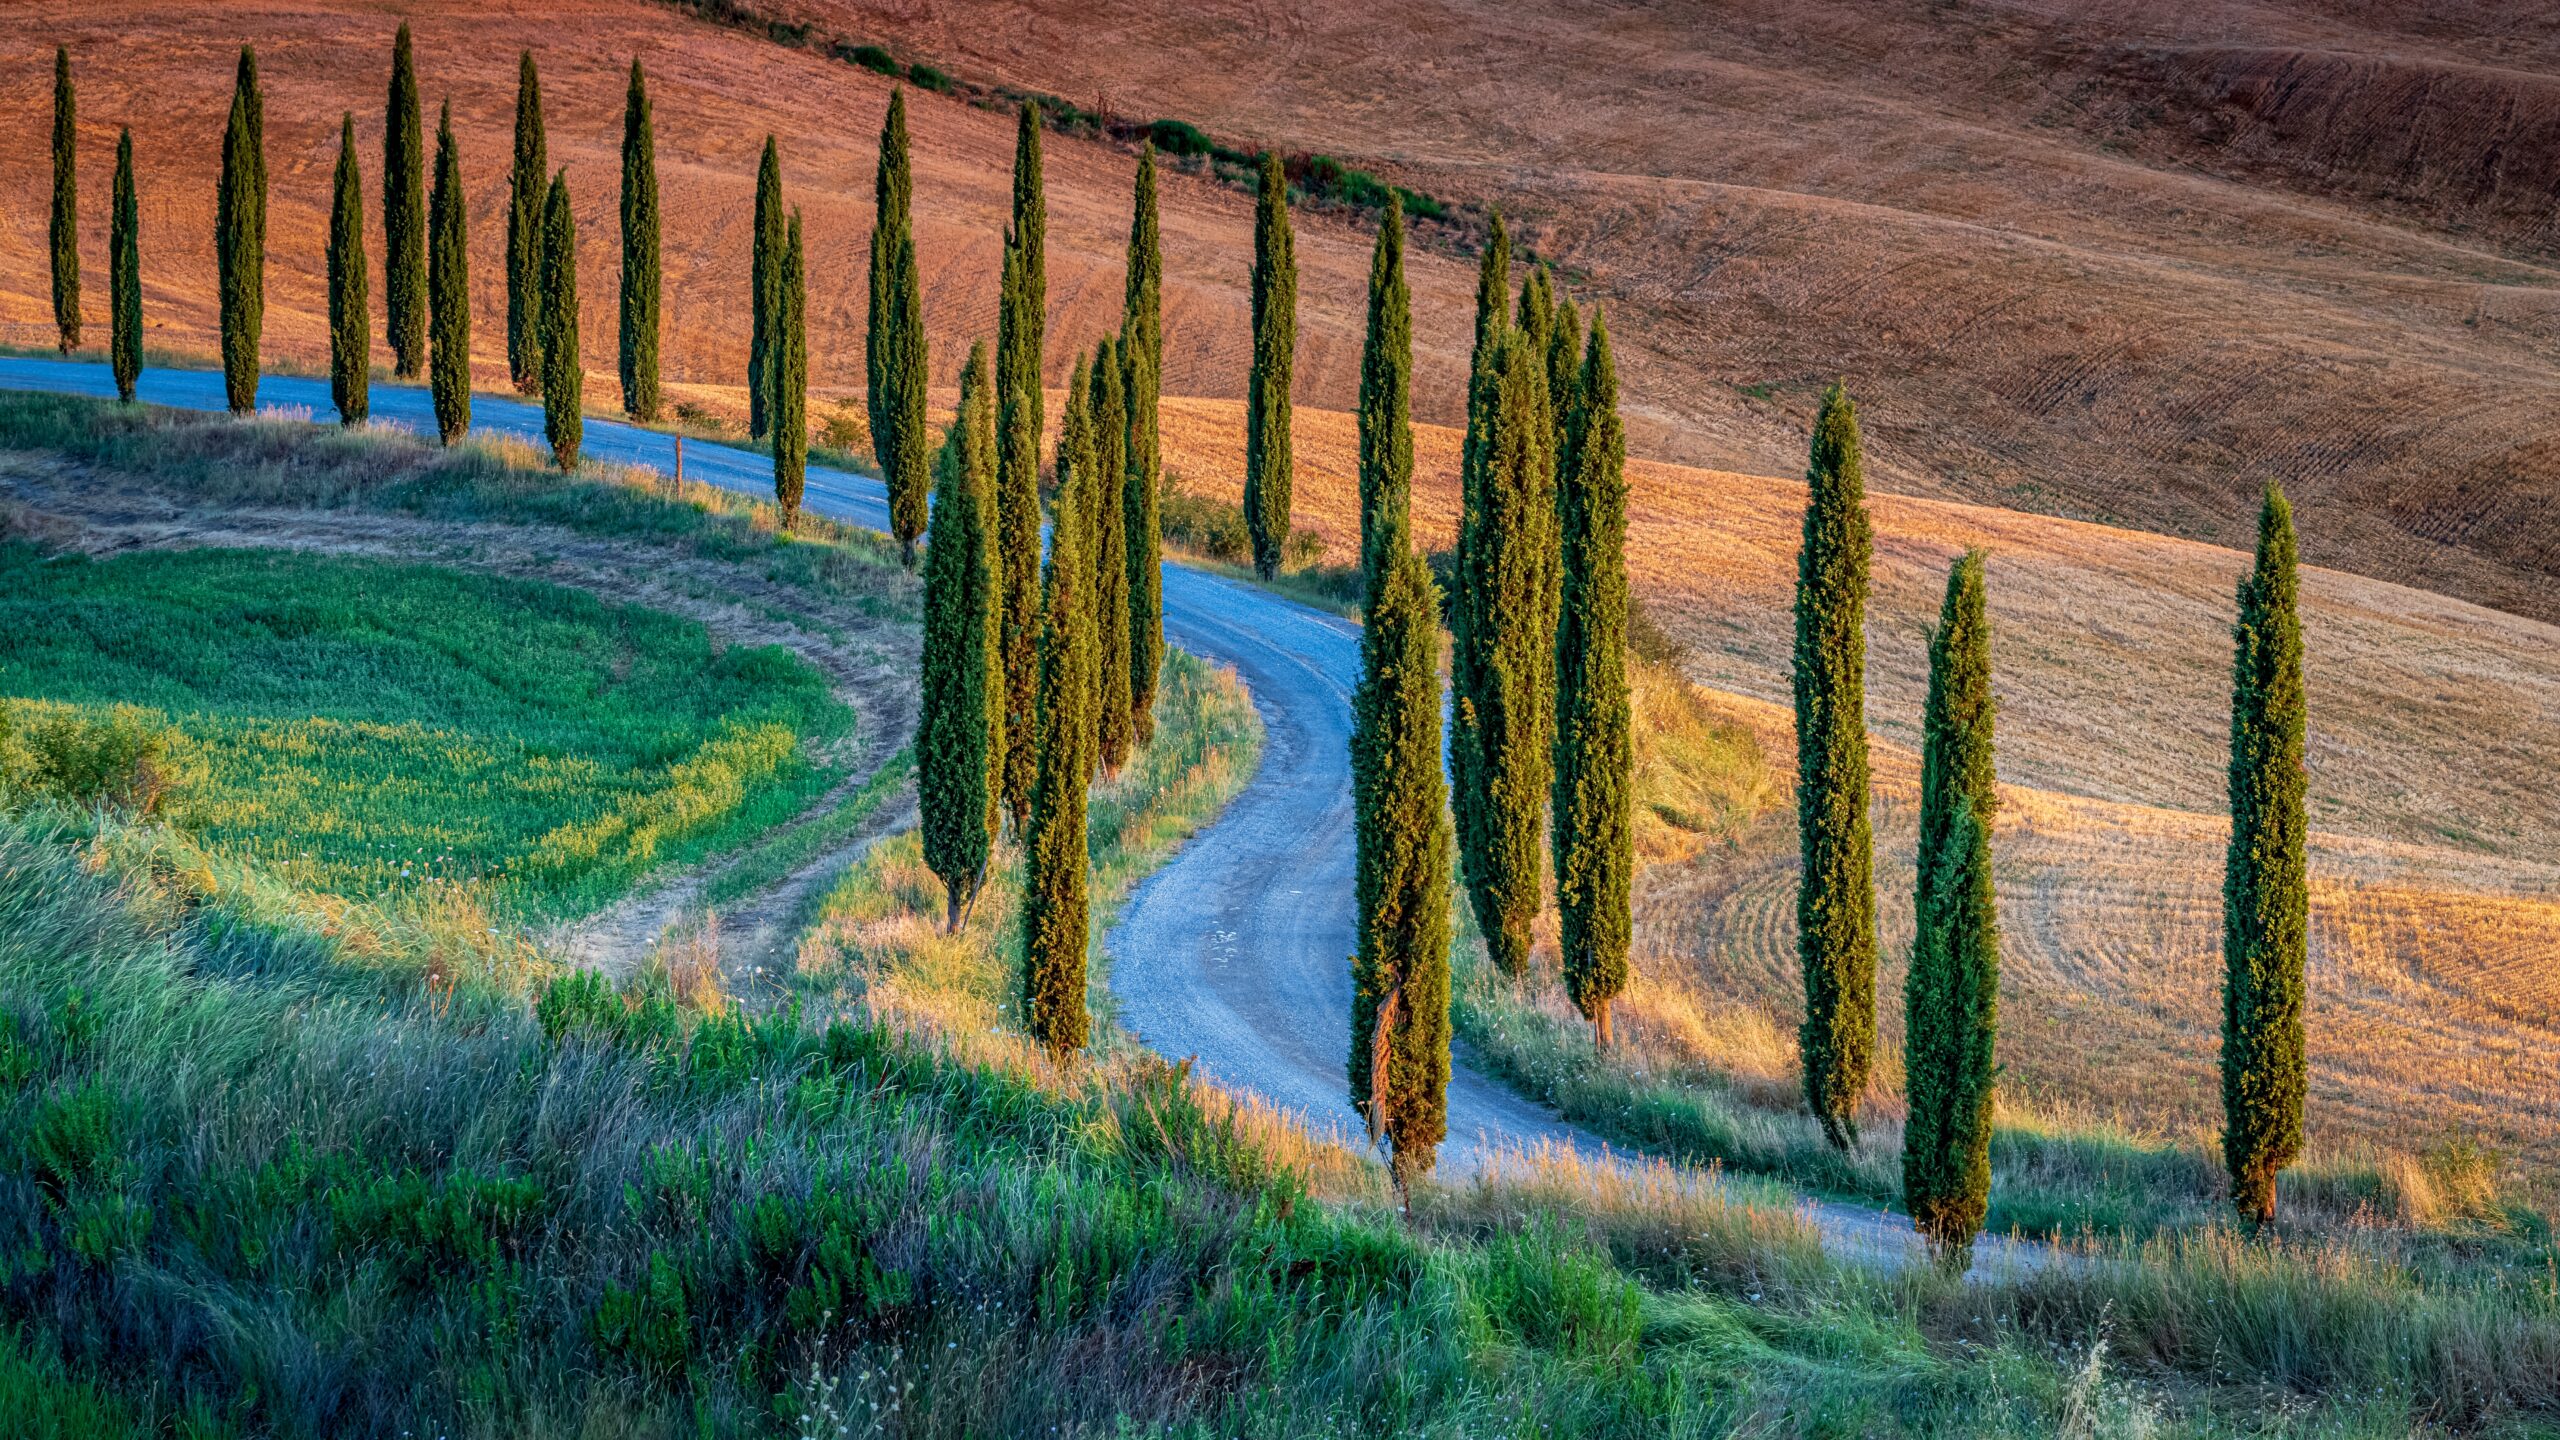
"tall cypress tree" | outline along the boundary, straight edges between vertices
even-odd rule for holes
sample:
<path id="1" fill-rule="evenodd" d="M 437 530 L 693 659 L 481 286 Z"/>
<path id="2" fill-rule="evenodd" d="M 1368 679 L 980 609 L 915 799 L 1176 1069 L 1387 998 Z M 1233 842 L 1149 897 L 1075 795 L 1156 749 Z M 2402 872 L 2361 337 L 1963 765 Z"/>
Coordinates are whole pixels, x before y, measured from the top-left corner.
<path id="1" fill-rule="evenodd" d="M 1931 676 L 1924 718 L 1921 810 L 1915 900 L 1917 931 L 1905 986 L 1907 1119 L 1903 1159 L 1905 1204 L 1917 1228 L 1948 1255 L 1968 1250 L 1987 1212 L 1999 959 L 1999 939 L 1989 837 L 1997 802 L 1993 755 L 1994 705 L 1982 559 L 1978 552 L 1961 557 L 1951 570 L 1940 622 L 1930 644 Z"/>
<path id="2" fill-rule="evenodd" d="M 451 446 L 469 430 L 471 411 L 471 303 L 468 269 L 468 216 L 448 100 L 440 114 L 429 224 L 431 232 L 429 286 L 431 318 L 431 388 L 440 441 Z"/>
<path id="3" fill-rule="evenodd" d="M 1392 191 L 1377 236 L 1369 278 L 1359 400 L 1359 476 L 1361 511 L 1361 565 L 1365 588 L 1374 589 L 1382 576 L 1382 564 L 1410 548 L 1409 493 L 1413 462 L 1411 422 L 1412 349 L 1410 295 L 1404 272 L 1405 221 L 1400 197 Z"/>
<path id="4" fill-rule="evenodd" d="M 138 201 L 135 183 L 132 138 L 128 127 L 120 134 L 112 198 L 110 252 L 111 316 L 111 362 L 120 400 L 132 403 L 142 365 L 142 317 L 138 246 Z"/>
<path id="5" fill-rule="evenodd" d="M 1450 1070 L 1450 826 L 1442 761 L 1442 714 L 1438 662 L 1438 604 L 1426 565 L 1408 548 L 1375 556 L 1383 571 L 1369 593 L 1361 640 L 1362 674 L 1354 699 L 1353 761 L 1358 925 L 1348 1069 L 1350 1096 L 1375 1138 L 1389 1145 L 1392 1171 L 1400 1188 L 1431 1168 L 1446 1130 L 1446 1091 Z"/>
<path id="6" fill-rule="evenodd" d="M 369 289 L 363 234 L 361 186 L 350 112 L 342 115 L 341 151 L 335 171 L 333 204 L 327 252 L 327 268 L 331 345 L 332 396 L 343 426 L 362 425 L 369 413 L 370 328 Z"/>
<path id="7" fill-rule="evenodd" d="M 785 530 L 795 529 L 804 491 L 808 442 L 807 401 L 806 281 L 801 216 L 795 208 L 790 218 L 779 268 L 780 295 L 777 314 L 773 412 L 774 493 Z"/>
<path id="8" fill-rule="evenodd" d="M 994 810 L 991 783 L 1004 742 L 997 686 L 997 638 L 1001 615 L 994 565 L 991 494 L 995 415 L 986 352 L 983 343 L 973 346 L 962 380 L 959 411 L 939 465 L 924 572 L 925 612 L 919 719 L 915 747 L 924 857 L 946 886 L 948 927 L 956 931 L 985 878 Z"/>
<path id="9" fill-rule="evenodd" d="M 1088 502 L 1093 518 L 1093 605 L 1096 641 L 1097 764 L 1104 775 L 1116 775 L 1129 756 L 1134 736 L 1130 666 L 1129 582 L 1125 517 L 1126 431 L 1125 378 L 1116 342 L 1106 337 L 1098 346 L 1092 368 L 1092 432 L 1094 444 L 1094 466 Z"/>
<path id="10" fill-rule="evenodd" d="M 228 405 L 233 414 L 247 415 L 256 409 L 263 313 L 267 180 L 263 146 L 263 101 L 253 49 L 242 47 L 226 129 L 216 209 L 218 283 L 222 356 Z"/>
<path id="11" fill-rule="evenodd" d="M 1001 646 L 1008 745 L 999 782 L 1004 805 L 1018 833 L 1027 825 L 1036 762 L 1030 736 L 1038 677 L 1036 614 L 1040 589 L 1039 453 L 1044 424 L 1043 359 L 1045 316 L 1045 206 L 1039 106 L 1028 102 L 1020 110 L 1013 177 L 1011 225 L 1007 231 L 996 362 L 997 495 L 1004 624 Z"/>
<path id="12" fill-rule="evenodd" d="M 1492 214 L 1488 242 L 1481 253 L 1466 419 L 1461 455 L 1461 509 L 1455 540 L 1456 576 L 1449 599 L 1451 689 L 1456 710 L 1450 759 L 1456 845 L 1461 870 L 1471 884 L 1484 865 L 1486 808 L 1480 801 L 1485 792 L 1468 716 L 1484 681 L 1477 668 L 1480 601 L 1469 578 L 1485 503 L 1480 491 L 1480 455 L 1491 426 L 1490 408 L 1499 389 L 1485 380 L 1496 342 L 1509 328 L 1509 241 L 1498 209 Z"/>
<path id="13" fill-rule="evenodd" d="M 1082 1047 L 1088 1038 L 1086 962 L 1089 930 L 1087 819 L 1087 784 L 1094 762 L 1089 709 L 1098 644 L 1087 598 L 1091 573 L 1086 518 L 1092 506 L 1080 492 L 1097 482 L 1079 420 L 1074 446 L 1062 432 L 1059 493 L 1045 579 L 1035 743 L 1037 769 L 1027 836 L 1028 878 L 1025 897 L 1026 1029 L 1060 1060 Z"/>
<path id="14" fill-rule="evenodd" d="M 1293 474 L 1291 394 L 1296 334 L 1296 263 L 1287 200 L 1287 182 L 1278 155 L 1266 151 L 1262 158 L 1256 210 L 1255 255 L 1251 295 L 1253 344 L 1247 403 L 1246 471 L 1243 504 L 1256 573 L 1266 581 L 1276 576 L 1290 535 Z"/>
<path id="15" fill-rule="evenodd" d="M 53 180 L 50 225 L 52 297 L 60 353 L 66 356 L 79 347 L 82 331 L 78 238 L 75 97 L 66 47 L 56 47 L 52 150 Z"/>
<path id="16" fill-rule="evenodd" d="M 1569 420 L 1558 485 L 1563 574 L 1556 646 L 1557 714 L 1553 843 L 1562 971 L 1569 997 L 1593 1025 L 1601 1048 L 1612 1042 L 1611 1003 L 1628 985 L 1632 856 L 1632 738 L 1626 655 L 1628 589 L 1624 555 L 1626 519 L 1625 443 L 1613 359 L 1604 322 L 1596 314 L 1580 374 L 1567 384 Z"/>
<path id="17" fill-rule="evenodd" d="M 1098 506 L 1093 493 L 1098 485 L 1092 399 L 1092 368 L 1088 356 L 1079 355 L 1072 364 L 1056 454 L 1056 515 L 1079 526 L 1079 553 L 1085 556 L 1086 575 L 1079 602 L 1093 623 L 1093 546 Z M 1099 762 L 1099 653 L 1085 671 L 1086 684 L 1079 714 L 1081 753 L 1086 761 L 1088 781 Z"/>
<path id="18" fill-rule="evenodd" d="M 2275 1218 L 2277 1174 L 2300 1154 L 2307 1086 L 2304 1028 L 2307 950 L 2306 704 L 2297 580 L 2298 550 L 2290 508 L 2279 487 L 2270 484 L 2262 507 L 2255 564 L 2239 586 L 2235 627 L 2229 792 L 2232 820 L 2224 889 L 2223 1147 L 2235 1204 L 2245 1219 L 2264 1225 Z"/>
<path id="19" fill-rule="evenodd" d="M 1523 285 L 1519 299 L 1518 325 L 1530 336 L 1543 367 L 1547 361 L 1548 348 L 1552 340 L 1556 311 L 1556 301 L 1551 273 L 1543 263 L 1532 268 Z M 1542 367 L 1542 379 L 1552 379 Z"/>
<path id="20" fill-rule="evenodd" d="M 1151 141 L 1142 145 L 1134 190 L 1120 346 L 1124 372 L 1127 416 L 1125 479 L 1122 484 L 1128 578 L 1130 700 L 1135 739 L 1142 744 L 1152 738 L 1154 704 L 1163 654 L 1160 528 L 1158 506 L 1161 478 L 1159 415 L 1162 372 L 1162 262 L 1154 149 Z"/>
<path id="21" fill-rule="evenodd" d="M 662 222 L 654 150 L 653 110 L 640 60 L 633 58 L 627 90 L 622 150 L 621 229 L 622 250 L 619 339 L 620 380 L 625 413 L 638 420 L 655 420 L 662 402 L 660 364 L 662 270 L 661 265 Z"/>
<path id="22" fill-rule="evenodd" d="M 750 439 L 763 441 L 770 432 L 772 403 L 771 384 L 776 358 L 776 321 L 780 294 L 780 260 L 785 241 L 785 216 L 776 139 L 768 133 L 759 163 L 755 194 L 750 306 L 751 334 L 748 372 Z"/>
<path id="23" fill-rule="evenodd" d="M 1493 962 L 1508 975 L 1524 973 L 1540 898 L 1542 821 L 1551 790 L 1556 629 L 1554 456 L 1544 403 L 1544 357 L 1524 332 L 1505 328 L 1475 381 L 1486 423 L 1473 455 L 1471 545 L 1460 558 L 1460 584 L 1472 598 L 1460 641 L 1468 649 L 1456 714 L 1462 780 L 1473 789 L 1460 802 L 1476 811 L 1476 846 L 1465 869 L 1475 912 Z"/>
<path id="24" fill-rule="evenodd" d="M 1798 799 L 1802 871 L 1798 901 L 1799 949 L 1807 1004 L 1799 1038 L 1807 1099 L 1831 1143 L 1845 1150 L 1856 1138 L 1856 1112 L 1874 1056 L 1876 930 L 1864 696 L 1865 616 L 1873 538 L 1863 500 L 1862 460 L 1855 411 L 1844 389 L 1835 383 L 1825 395 L 1813 432 L 1795 617 L 1793 686 L 1799 762 Z"/>
<path id="25" fill-rule="evenodd" d="M 875 186 L 876 219 L 871 241 L 868 325 L 866 335 L 867 411 L 875 458 L 888 493 L 892 532 L 909 569 L 915 565 L 915 543 L 926 525 L 929 458 L 926 452 L 927 344 L 922 318 L 919 268 L 912 224 L 912 171 L 903 90 L 893 89 L 880 140 Z"/>
<path id="26" fill-rule="evenodd" d="M 583 371 L 580 336 L 575 227 L 564 172 L 554 176 L 546 199 L 541 244 L 541 272 L 543 389 L 546 433 L 558 467 L 564 472 L 575 470 L 582 441 Z"/>
<path id="27" fill-rule="evenodd" d="M 1587 356 L 1579 313 L 1572 300 L 1559 295 L 1554 306 L 1546 355 L 1551 406 L 1557 429 L 1556 445 L 1560 457 L 1566 453 L 1572 421 L 1572 404 L 1580 385 L 1580 369 Z"/>
<path id="28" fill-rule="evenodd" d="M 426 158 L 420 94 L 416 75 L 410 27 L 404 22 L 397 31 L 385 116 L 383 194 L 387 336 L 397 378 L 414 381 L 428 363 L 429 282 L 427 273 Z"/>
<path id="29" fill-rule="evenodd" d="M 520 53 L 518 97 L 514 124 L 507 254 L 507 311 L 508 361 L 511 379 L 520 393 L 533 394 L 543 387 L 541 318 L 543 309 L 541 248 L 545 231 L 549 167 L 538 72 L 529 49 Z"/>

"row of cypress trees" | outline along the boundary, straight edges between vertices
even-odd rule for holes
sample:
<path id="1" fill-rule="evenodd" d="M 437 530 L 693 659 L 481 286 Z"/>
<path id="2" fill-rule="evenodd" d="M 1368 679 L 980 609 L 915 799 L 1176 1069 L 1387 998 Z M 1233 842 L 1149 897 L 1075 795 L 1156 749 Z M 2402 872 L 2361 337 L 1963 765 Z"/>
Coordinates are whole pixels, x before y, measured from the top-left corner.
<path id="1" fill-rule="evenodd" d="M 1903 1154 L 1905 1202 L 1918 1228 L 1951 1254 L 1968 1248 L 1986 1215 L 1998 1008 L 1999 934 L 1990 838 L 1997 809 L 1989 626 L 1981 554 L 1955 561 L 1930 649 L 1915 887 L 1916 932 L 1905 984 L 1907 1118 Z M 2307 960 L 2305 713 L 2293 521 L 2281 489 L 2269 485 L 2262 506 L 2256 560 L 2237 592 L 2229 780 L 2232 830 L 2226 862 L 2222 1066 L 2225 1160 L 2236 1208 L 2255 1225 L 2274 1220 L 2277 1173 L 2300 1153 L 2306 1088 L 2303 1021 Z M 1806 1100 L 1835 1146 L 1851 1146 L 1875 1051 L 1876 930 L 1864 687 L 1865 613 L 1873 551 L 1855 406 L 1837 384 L 1826 393 L 1813 429 L 1797 599 L 1794 661 L 1800 842 L 1799 949 L 1807 1005 L 1800 1040 Z"/>
<path id="2" fill-rule="evenodd" d="M 56 47 L 52 143 L 52 197 L 49 224 L 52 298 L 60 352 L 66 357 L 80 346 L 83 332 L 77 228 L 76 97 L 67 47 Z M 110 205 L 110 361 L 120 398 L 132 401 L 142 364 L 139 264 L 139 218 L 131 131 L 120 132 Z"/>
<path id="3" fill-rule="evenodd" d="M 1625 445 L 1607 329 L 1596 317 L 1586 341 L 1578 312 L 1542 266 L 1530 272 L 1512 309 L 1509 232 L 1497 213 L 1480 259 L 1474 355 L 1461 466 L 1462 505 L 1449 610 L 1457 849 L 1468 894 L 1494 966 L 1513 978 L 1526 975 L 1549 851 L 1560 923 L 1560 963 L 1567 992 L 1605 1047 L 1612 1040 L 1611 1004 L 1627 985 L 1632 857 L 1630 700 L 1625 662 L 1628 595 L 1624 564 Z M 1374 462 L 1410 471 L 1410 451 Z"/>
<path id="4" fill-rule="evenodd" d="M 948 925 L 959 926 L 985 881 L 994 837 L 1009 823 L 1022 842 L 1027 866 L 1024 931 L 1026 1028 L 1061 1059 L 1086 1043 L 1085 958 L 1089 913 L 1085 812 L 1089 784 L 1117 772 L 1147 737 L 1163 648 L 1157 504 L 1162 271 L 1153 148 L 1142 150 L 1135 184 L 1122 326 L 1074 362 L 1057 445 L 1057 486 L 1044 567 L 1038 461 L 1044 424 L 1045 206 L 1039 109 L 1021 109 L 992 366 L 981 342 L 963 375 L 961 411 L 937 458 L 924 564 L 927 627 L 917 764 L 927 863 L 945 883 Z M 891 474 L 903 423 L 921 429 L 923 346 L 917 303 L 903 97 L 895 95 L 883 133 L 869 344 L 875 449 Z"/>
<path id="5" fill-rule="evenodd" d="M 1523 974 L 1539 899 L 1541 822 L 1551 816 L 1565 987 L 1607 1045 L 1611 1003 L 1626 987 L 1632 857 L 1623 429 L 1607 329 L 1596 317 L 1586 346 L 1577 314 L 1540 270 L 1524 286 L 1517 322 L 1509 315 L 1509 241 L 1498 215 L 1482 260 L 1454 595 L 1451 734 L 1443 737 L 1438 660 L 1439 597 L 1413 542 L 1410 518 L 1412 329 L 1402 208 L 1391 201 L 1382 219 L 1370 272 L 1359 407 L 1361 554 L 1367 599 L 1352 743 L 1358 920 L 1348 1074 L 1352 1101 L 1389 1154 L 1399 1184 L 1429 1168 L 1446 1128 L 1449 1029 L 1450 853 L 1454 845 L 1494 961 L 1508 974 Z"/>

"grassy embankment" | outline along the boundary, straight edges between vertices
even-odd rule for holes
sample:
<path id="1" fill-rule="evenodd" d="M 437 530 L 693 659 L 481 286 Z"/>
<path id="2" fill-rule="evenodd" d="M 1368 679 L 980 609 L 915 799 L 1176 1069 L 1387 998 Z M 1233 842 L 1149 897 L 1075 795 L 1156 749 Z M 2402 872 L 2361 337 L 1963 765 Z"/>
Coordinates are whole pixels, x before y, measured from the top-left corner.
<path id="1" fill-rule="evenodd" d="M 2523 1288 L 2437 1286 L 2373 1261 L 2213 1241 L 2152 1245 L 2132 1263 L 1967 1287 L 1927 1273 L 1888 1279 L 1830 1265 L 1790 1216 L 1741 1206 L 1715 1181 L 1530 1167 L 1501 1179 L 1418 1191 L 1410 1217 L 1385 1205 L 1376 1171 L 1121 1048 L 1060 1074 L 1008 1033 L 1001 889 L 957 941 L 931 935 L 932 883 L 886 855 L 841 887 L 812 943 L 803 1004 L 764 1014 L 680 1005 L 659 977 L 617 993 L 589 975 L 552 979 L 536 997 L 353 966 L 311 933 L 229 923 L 154 875 L 16 820 L 0 843 L 0 1395 L 62 1436 L 439 1433 L 453 1435 L 1477 1434 L 2404 1435 L 2422 1417 L 2488 1434 L 2530 1434 L 2560 1414 L 2560 1301 Z M 1198 709 L 1096 809 L 1105 896 L 1233 783 L 1236 739 L 1200 746 L 1233 689 L 1188 677 L 1167 698 Z"/>
<path id="2" fill-rule="evenodd" d="M 527 925 L 593 908 L 646 873 L 744 843 L 713 883 L 723 904 L 854 829 L 903 773 L 895 760 L 831 808 L 779 824 L 841 773 L 849 717 L 810 667 L 778 646 L 716 646 L 700 624 L 545 584 L 348 559 L 216 551 L 130 556 L 93 564 L 10 545 L 10 638 L 0 648 L 0 690 L 75 702 L 75 716 L 118 720 L 183 787 L 163 804 L 179 825 L 136 828 L 100 815 L 101 840 L 154 847 L 158 865 L 243 914 L 318 926 L 358 952 L 499 972 L 528 962 Z M 443 450 L 395 429 L 344 431 L 281 418 L 233 419 L 69 397 L 0 394 L 0 448 L 51 482 L 57 456 L 81 466 L 71 484 L 136 487 L 211 511 L 380 511 L 456 530 L 435 545 L 472 551 L 493 536 L 576 536 L 715 607 L 747 604 L 760 619 L 822 637 L 913 622 L 915 590 L 878 537 L 814 517 L 782 534 L 769 504 L 641 471 L 591 465 L 564 479 L 532 447 L 499 438 Z M 22 703 L 21 747 L 58 708 Z M 48 522 L 10 510 L 0 524 L 53 539 Z"/>

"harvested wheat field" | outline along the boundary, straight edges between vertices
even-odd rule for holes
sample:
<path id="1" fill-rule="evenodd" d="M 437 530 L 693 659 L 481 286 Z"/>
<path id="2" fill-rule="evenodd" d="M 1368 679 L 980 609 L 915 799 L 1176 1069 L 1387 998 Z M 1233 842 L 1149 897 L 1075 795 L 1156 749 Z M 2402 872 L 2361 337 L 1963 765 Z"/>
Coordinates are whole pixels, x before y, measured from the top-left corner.
<path id="1" fill-rule="evenodd" d="M 2207 0 L 2125 6 L 2092 0 L 1575 3 L 1206 0 L 1172 9 L 1132 0 L 1015 0 L 997 25 L 962 0 L 757 0 L 751 7 L 1124 114 L 1173 114 L 1243 143 L 1339 155 L 1451 200 L 1499 205 L 1584 298 L 1611 307 L 1637 453 L 1720 469 L 1793 474 L 1820 387 L 1836 376 L 1867 399 L 1872 470 L 1889 486 L 2245 545 L 2260 478 L 2285 480 L 2306 522 L 2306 558 L 2554 618 L 2560 609 L 2560 218 L 2560 9 L 2525 4 Z"/>

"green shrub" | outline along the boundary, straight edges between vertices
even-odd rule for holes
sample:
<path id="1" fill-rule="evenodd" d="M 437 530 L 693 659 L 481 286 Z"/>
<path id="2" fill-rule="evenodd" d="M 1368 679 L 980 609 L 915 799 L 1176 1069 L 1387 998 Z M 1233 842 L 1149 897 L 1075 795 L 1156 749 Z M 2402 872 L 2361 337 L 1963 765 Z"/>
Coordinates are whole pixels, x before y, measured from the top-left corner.
<path id="1" fill-rule="evenodd" d="M 437 1180 L 411 1170 L 395 1175 L 378 1175 L 330 1190 L 327 1198 L 333 1248 L 343 1259 L 378 1259 L 395 1276 L 414 1287 L 425 1288 L 490 1269 L 505 1256 L 522 1227 L 541 1208 L 543 1189 L 528 1179 L 486 1177 L 464 1169 Z"/>
<path id="2" fill-rule="evenodd" d="M 157 812 L 178 788 L 180 739 L 159 713 L 132 705 L 86 707 L 25 700 L 0 701 L 0 803 L 12 797 L 41 797 L 80 808 L 109 805 L 147 815 Z"/>
<path id="3" fill-rule="evenodd" d="M 661 1251 L 650 1252 L 646 1277 L 637 1287 L 608 1286 L 599 1304 L 595 1326 L 598 1345 L 647 1377 L 671 1382 L 685 1373 L 691 1349 L 691 1329 L 683 1276 Z"/>
<path id="4" fill-rule="evenodd" d="M 92 1188 L 115 1190 L 124 1183 L 128 1171 L 117 1095 L 102 1083 L 93 1080 L 46 1096 L 38 1105 L 23 1140 L 27 1163 L 39 1181 L 58 1199 Z"/>
<path id="5" fill-rule="evenodd" d="M 840 44 L 838 50 L 840 57 L 869 70 L 894 78 L 904 74 L 903 67 L 887 50 L 875 44 L 860 44 L 847 49 Z"/>
<path id="6" fill-rule="evenodd" d="M 909 68 L 908 78 L 920 88 L 936 93 L 951 93 L 956 87 L 951 77 L 941 70 L 928 64 L 918 63 Z"/>
<path id="7" fill-rule="evenodd" d="M 1147 128 L 1147 134 L 1159 151 L 1176 156 L 1204 156 L 1210 154 L 1215 147 L 1207 134 L 1191 123 L 1177 119 L 1163 118 L 1153 121 Z"/>

